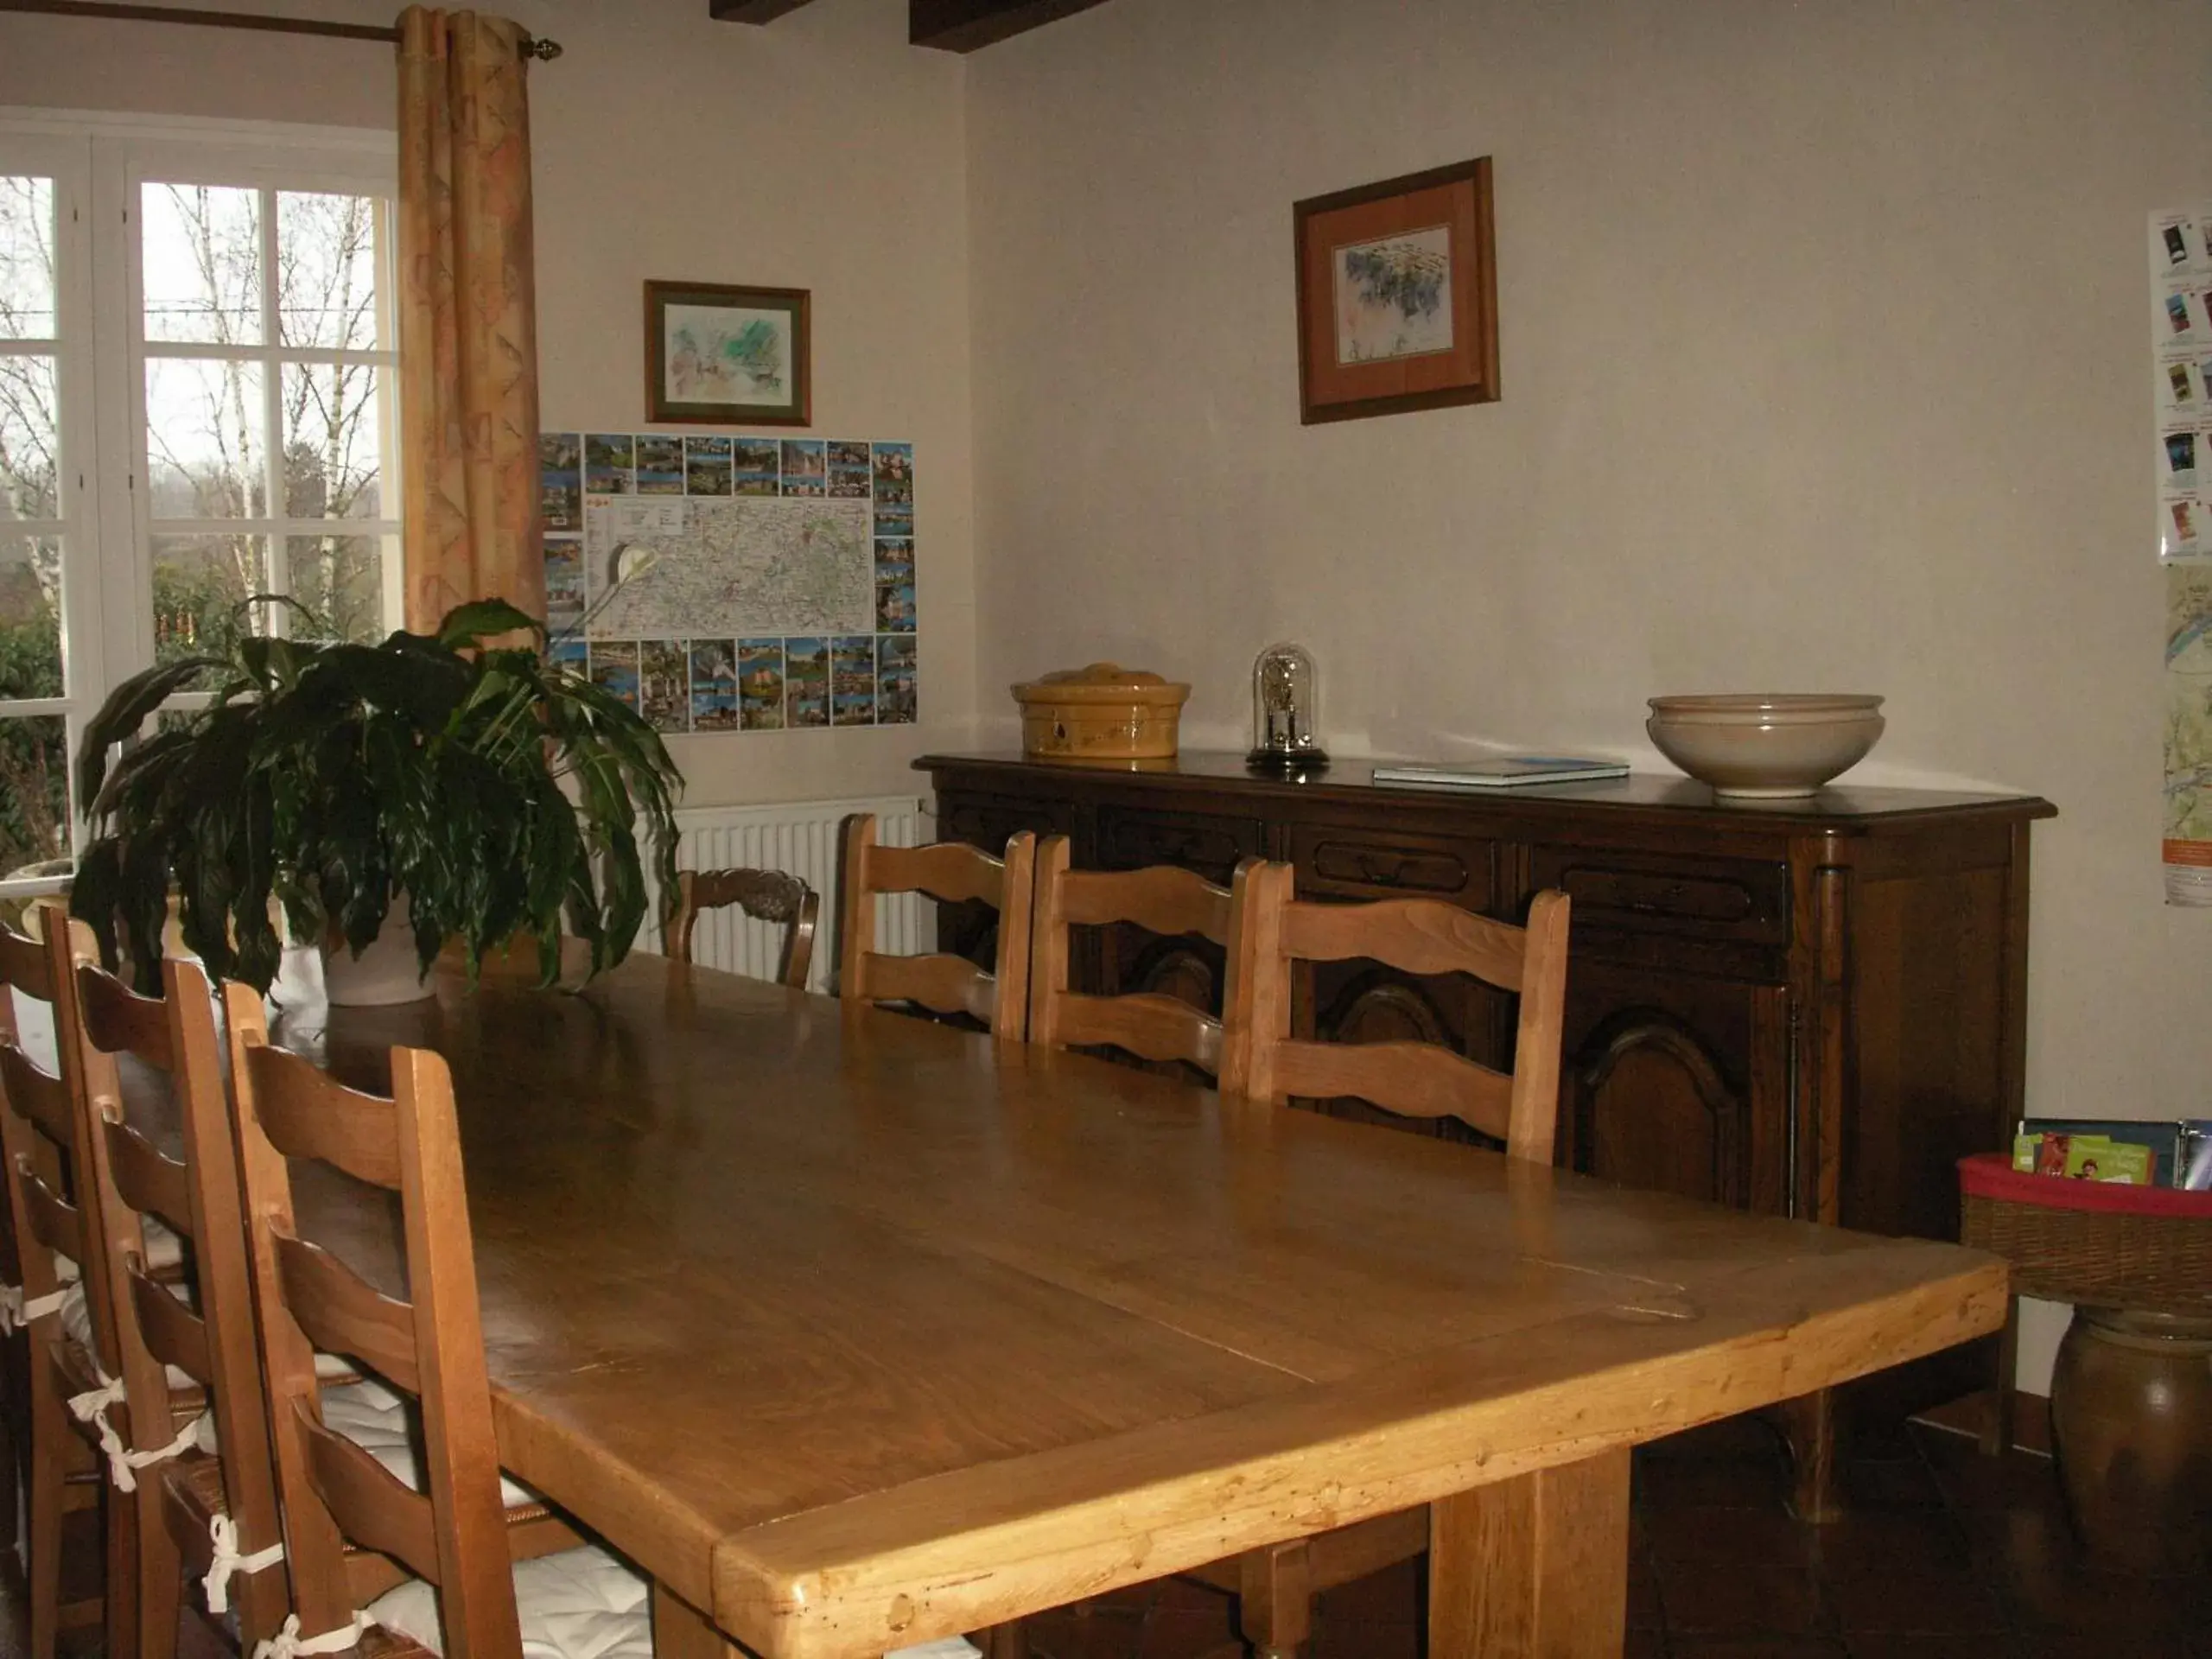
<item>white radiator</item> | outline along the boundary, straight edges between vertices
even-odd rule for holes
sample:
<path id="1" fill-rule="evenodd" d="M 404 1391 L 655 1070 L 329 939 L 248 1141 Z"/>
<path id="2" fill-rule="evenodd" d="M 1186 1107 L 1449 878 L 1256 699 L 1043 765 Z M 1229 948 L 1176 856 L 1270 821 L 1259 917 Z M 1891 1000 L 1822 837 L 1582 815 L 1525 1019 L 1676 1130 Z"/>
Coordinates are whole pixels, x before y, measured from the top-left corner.
<path id="1" fill-rule="evenodd" d="M 690 870 L 741 868 L 775 869 L 799 876 L 821 896 L 822 907 L 809 982 L 814 991 L 827 990 L 837 952 L 836 906 L 839 826 L 850 813 L 872 812 L 878 817 L 878 842 L 895 846 L 919 845 L 932 837 L 921 797 L 901 796 L 865 799 L 680 809 L 675 816 L 680 830 L 677 865 Z M 694 931 L 693 959 L 700 963 L 753 977 L 773 979 L 780 957 L 783 927 L 749 918 L 734 906 L 702 912 Z M 934 913 L 915 894 L 899 894 L 878 900 L 876 950 L 893 954 L 911 954 L 934 947 Z M 648 947 L 661 948 L 658 921 L 648 929 Z M 652 894 L 649 916 L 660 916 L 658 893 Z"/>

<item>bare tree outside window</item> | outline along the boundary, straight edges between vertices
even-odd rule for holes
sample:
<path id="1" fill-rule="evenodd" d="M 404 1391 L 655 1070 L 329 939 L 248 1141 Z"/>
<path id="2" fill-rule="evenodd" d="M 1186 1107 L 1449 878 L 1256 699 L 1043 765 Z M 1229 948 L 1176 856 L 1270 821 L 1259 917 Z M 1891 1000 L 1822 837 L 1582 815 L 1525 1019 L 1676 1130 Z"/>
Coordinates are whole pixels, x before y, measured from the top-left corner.
<path id="1" fill-rule="evenodd" d="M 56 263 L 54 183 L 46 177 L 0 175 L 0 704 L 63 696 L 61 547 L 59 496 L 60 429 L 56 356 Z M 65 721 L 49 715 L 0 715 L 0 874 L 67 850 L 67 805 Z"/>
<path id="2" fill-rule="evenodd" d="M 239 626 L 326 630 L 332 637 L 367 640 L 383 633 L 383 533 L 371 522 L 383 518 L 383 375 L 378 363 L 353 354 L 379 355 L 377 282 L 380 206 L 372 197 L 150 183 L 143 189 L 149 481 L 154 543 L 156 654 L 163 660 L 223 646 Z M 242 615 L 237 607 L 250 594 L 286 592 L 315 620 L 265 608 Z"/>

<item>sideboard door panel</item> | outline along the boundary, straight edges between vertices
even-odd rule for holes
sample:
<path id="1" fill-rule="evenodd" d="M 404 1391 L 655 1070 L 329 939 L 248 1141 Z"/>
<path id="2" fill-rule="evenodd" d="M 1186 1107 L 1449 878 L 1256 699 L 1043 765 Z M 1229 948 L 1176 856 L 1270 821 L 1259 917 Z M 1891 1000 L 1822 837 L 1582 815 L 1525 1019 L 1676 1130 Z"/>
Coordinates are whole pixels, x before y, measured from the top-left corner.
<path id="1" fill-rule="evenodd" d="M 1622 1183 L 1776 1214 L 1786 1209 L 1789 1125 L 1788 994 L 1781 988 L 1675 976 L 1652 976 L 1587 963 L 1572 965 L 1564 1041 L 1561 1142 L 1571 1166 Z"/>

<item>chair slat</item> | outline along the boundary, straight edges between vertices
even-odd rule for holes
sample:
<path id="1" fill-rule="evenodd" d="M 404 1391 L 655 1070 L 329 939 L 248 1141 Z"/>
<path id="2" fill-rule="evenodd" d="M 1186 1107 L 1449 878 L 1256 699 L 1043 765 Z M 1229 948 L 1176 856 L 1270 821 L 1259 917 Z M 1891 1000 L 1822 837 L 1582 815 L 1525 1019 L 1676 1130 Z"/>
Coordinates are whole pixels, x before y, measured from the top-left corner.
<path id="1" fill-rule="evenodd" d="M 136 1262 L 127 1264 L 132 1309 L 140 1338 L 153 1357 L 163 1364 L 179 1368 L 203 1385 L 213 1382 L 213 1368 L 206 1325 L 165 1285 L 153 1278 Z"/>
<path id="2" fill-rule="evenodd" d="M 941 954 L 902 957 L 866 953 L 869 1000 L 912 1001 L 938 1014 L 965 1014 L 986 1024 L 990 1024 L 997 990 L 994 978 L 962 957 Z"/>
<path id="3" fill-rule="evenodd" d="M 315 1421 L 307 1402 L 295 1398 L 289 1404 L 305 1436 L 310 1475 L 322 1500 L 347 1538 L 370 1549 L 395 1557 L 416 1575 L 435 1581 L 441 1577 L 435 1521 L 429 1499 L 404 1484 L 363 1448 Z"/>
<path id="4" fill-rule="evenodd" d="M 79 1211 L 60 1198 L 40 1174 L 25 1161 L 18 1161 L 18 1188 L 22 1224 L 45 1249 L 83 1267 L 87 1256 L 83 1217 Z"/>
<path id="5" fill-rule="evenodd" d="M 1283 953 L 1293 959 L 1329 961 L 1368 957 L 1414 976 L 1466 972 L 1509 991 L 1522 989 L 1525 931 L 1434 899 L 1408 899 L 1357 905 L 1330 905 L 1300 900 L 1287 906 L 1281 926 Z"/>
<path id="6" fill-rule="evenodd" d="M 248 1049 L 244 1062 L 250 1070 L 260 1126 L 273 1145 L 288 1157 L 309 1158 L 331 1164 L 358 1179 L 390 1189 L 398 1186 L 401 1177 L 391 1103 L 346 1088 L 301 1057 L 264 1045 Z"/>
<path id="7" fill-rule="evenodd" d="M 135 993 L 118 979 L 96 968 L 80 967 L 76 973 L 80 1014 L 86 1039 L 100 1050 L 111 1054 L 128 1052 L 165 1072 L 175 1072 L 175 1067 L 167 1006 L 163 999 L 146 997 Z"/>
<path id="8" fill-rule="evenodd" d="M 112 1115 L 120 1109 L 110 1104 L 100 1122 L 112 1178 L 119 1197 L 132 1211 L 156 1215 L 184 1236 L 190 1237 L 194 1230 L 189 1171 L 184 1164 L 165 1155 L 134 1128 Z"/>
<path id="9" fill-rule="evenodd" d="M 5 926 L 0 926 L 0 988 L 11 987 L 43 1002 L 54 1001 L 54 983 L 45 944 Z"/>
<path id="10" fill-rule="evenodd" d="M 420 1392 L 414 1310 L 408 1304 L 381 1294 L 332 1254 L 310 1241 L 281 1232 L 271 1240 L 285 1303 L 294 1319 L 316 1350 L 356 1357 L 410 1392 Z"/>
<path id="11" fill-rule="evenodd" d="M 1508 1139 L 1511 1116 L 1512 1078 L 1435 1045 L 1414 1042 L 1340 1044 L 1290 1041 L 1278 1046 L 1275 1084 L 1283 1094 L 1308 1099 L 1354 1096 L 1398 1115 L 1427 1118 L 1452 1116 L 1498 1140 Z"/>
<path id="12" fill-rule="evenodd" d="M 75 1142 L 75 1110 L 65 1080 L 45 1071 L 12 1043 L 0 1044 L 0 1090 L 3 1090 L 9 1104 L 17 1114 L 35 1124 L 46 1137 L 64 1149 L 73 1148 Z"/>
<path id="13" fill-rule="evenodd" d="M 1224 1033 L 1223 1024 L 1192 1004 L 1159 993 L 1133 993 L 1110 998 L 1068 992 L 1058 998 L 1058 1023 L 1052 1040 L 1059 1046 L 1109 1045 L 1150 1061 L 1185 1061 L 1216 1076 L 1220 1069 Z"/>
<path id="14" fill-rule="evenodd" d="M 917 891 L 946 902 L 979 901 L 1002 910 L 1007 874 L 1005 862 L 963 842 L 940 842 L 915 849 L 871 845 L 863 868 L 863 878 L 870 890 L 877 892 Z"/>
<path id="15" fill-rule="evenodd" d="M 1093 926 L 1126 922 L 1162 937 L 1195 935 L 1224 945 L 1228 941 L 1231 915 L 1231 893 L 1192 872 L 1174 867 L 1160 866 L 1127 872 L 1068 871 L 1062 880 L 1059 903 L 1065 922 Z"/>

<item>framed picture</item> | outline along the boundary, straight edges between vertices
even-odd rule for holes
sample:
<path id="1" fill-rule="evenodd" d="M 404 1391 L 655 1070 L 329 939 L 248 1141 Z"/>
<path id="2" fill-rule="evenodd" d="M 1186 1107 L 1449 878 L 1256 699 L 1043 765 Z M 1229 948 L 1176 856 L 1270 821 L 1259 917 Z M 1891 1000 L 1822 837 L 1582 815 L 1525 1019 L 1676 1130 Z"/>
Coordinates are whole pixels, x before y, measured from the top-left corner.
<path id="1" fill-rule="evenodd" d="M 1498 399 L 1500 395 L 1491 158 L 1483 158 L 1299 201 L 1294 209 L 1302 421 L 1307 424 Z"/>
<path id="2" fill-rule="evenodd" d="M 645 336 L 647 420 L 656 423 L 805 426 L 810 423 L 810 290 L 649 281 L 645 285 Z"/>

